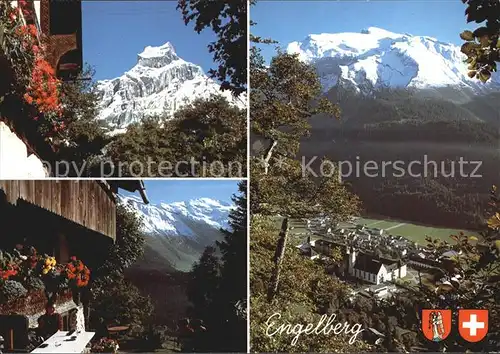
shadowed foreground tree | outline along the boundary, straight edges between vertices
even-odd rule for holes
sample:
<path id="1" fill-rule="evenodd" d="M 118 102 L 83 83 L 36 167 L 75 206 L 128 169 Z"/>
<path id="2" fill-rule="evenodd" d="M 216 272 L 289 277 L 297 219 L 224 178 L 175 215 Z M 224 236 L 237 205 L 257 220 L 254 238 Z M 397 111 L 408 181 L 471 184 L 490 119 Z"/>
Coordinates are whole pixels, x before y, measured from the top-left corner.
<path id="1" fill-rule="evenodd" d="M 216 35 L 218 40 L 208 45 L 209 52 L 213 54 L 214 61 L 220 65 L 217 69 L 211 69 L 209 73 L 211 77 L 221 82 L 221 89 L 226 90 L 230 90 L 236 97 L 246 91 L 247 81 L 247 0 L 212 0 L 208 1 L 190 0 L 178 0 L 178 8 L 182 13 L 186 25 L 192 22 L 195 23 L 194 30 L 199 33 L 207 28 L 211 28 Z"/>
<path id="2" fill-rule="evenodd" d="M 109 286 L 105 296 L 100 297 L 93 302 L 91 313 L 93 319 L 102 319 L 106 325 L 117 324 L 127 325 L 139 333 L 143 333 L 147 331 L 149 323 L 154 311 L 154 307 L 149 298 L 142 295 L 137 287 L 128 281 L 123 279 L 122 280 Z"/>
<path id="3" fill-rule="evenodd" d="M 500 0 L 462 0 L 463 3 L 467 4 L 466 14 L 468 23 L 473 22 L 484 24 L 473 31 L 466 30 L 459 35 L 465 42 L 461 48 L 462 53 L 466 54 L 468 58 L 466 61 L 469 65 L 469 75 L 471 78 L 475 77 L 484 82 L 489 80 L 492 73 L 497 71 L 497 63 L 500 62 Z"/>
<path id="4" fill-rule="evenodd" d="M 246 173 L 246 115 L 245 111 L 229 104 L 226 99 L 221 96 L 214 96 L 207 100 L 197 100 L 176 112 L 173 118 L 168 120 L 164 118 L 152 118 L 144 120 L 141 124 L 135 124 L 129 127 L 126 133 L 119 136 L 108 146 L 106 155 L 116 168 L 115 173 L 124 176 L 147 177 L 243 177 Z M 121 162 L 122 171 L 118 171 Z"/>
<path id="5" fill-rule="evenodd" d="M 247 247 L 248 233 L 247 182 L 243 181 L 238 184 L 239 189 L 239 193 L 233 197 L 233 201 L 237 208 L 230 213 L 229 220 L 230 230 L 223 230 L 224 234 L 224 240 L 216 243 L 221 253 L 222 266 L 221 270 L 220 293 L 217 297 L 219 313 L 225 321 L 223 329 L 220 333 L 220 338 L 232 338 L 225 346 L 224 351 L 246 352 L 247 338 L 247 291 L 248 287 L 247 280 L 248 260 Z M 212 350 L 216 350 L 215 346 Z"/>
<path id="6" fill-rule="evenodd" d="M 187 290 L 187 294 L 190 301 L 193 305 L 192 315 L 196 318 L 203 319 L 209 318 L 211 314 L 214 302 L 216 298 L 220 280 L 220 270 L 221 266 L 219 257 L 217 255 L 217 249 L 214 247 L 207 247 L 204 251 L 199 260 L 194 264 L 190 273 L 191 277 Z"/>
<path id="7" fill-rule="evenodd" d="M 239 194 L 232 197 L 236 207 L 229 215 L 229 230 L 223 230 L 224 240 L 217 243 L 217 248 L 207 247 L 200 259 L 193 267 L 191 278 L 188 288 L 188 296 L 193 306 L 191 310 L 194 317 L 204 320 L 207 330 L 207 336 L 202 336 L 194 339 L 193 347 L 195 352 L 245 352 L 247 341 L 246 317 L 247 279 L 247 191 L 246 182 L 239 182 Z"/>
<path id="8" fill-rule="evenodd" d="M 105 292 L 108 285 L 115 282 L 123 276 L 124 271 L 132 265 L 138 258 L 142 256 L 144 251 L 145 237 L 141 230 L 142 224 L 142 220 L 136 216 L 134 212 L 129 210 L 121 205 L 117 205 L 116 215 L 117 221 L 117 233 L 115 243 L 109 247 L 108 254 L 103 265 L 93 272 L 93 285 Z"/>

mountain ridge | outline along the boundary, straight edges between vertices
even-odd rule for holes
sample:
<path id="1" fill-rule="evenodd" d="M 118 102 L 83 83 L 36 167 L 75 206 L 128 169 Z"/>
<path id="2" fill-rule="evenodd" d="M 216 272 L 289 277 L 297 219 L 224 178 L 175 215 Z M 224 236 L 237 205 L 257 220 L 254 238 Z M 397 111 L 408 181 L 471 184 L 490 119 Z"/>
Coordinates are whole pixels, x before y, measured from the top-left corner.
<path id="1" fill-rule="evenodd" d="M 183 271 L 189 271 L 193 263 L 197 261 L 206 247 L 214 245 L 216 241 L 223 241 L 222 229 L 229 230 L 229 213 L 236 207 L 231 203 L 209 198 L 200 198 L 177 202 L 152 204 L 146 205 L 137 196 L 128 196 L 118 195 L 119 203 L 128 209 L 134 211 L 136 215 L 142 219 L 144 233 L 146 238 L 145 253 L 143 257 L 135 266 L 139 268 L 152 269 L 159 269 Z"/>
<path id="2" fill-rule="evenodd" d="M 96 91 L 99 97 L 99 113 L 96 119 L 102 122 L 114 133 L 122 132 L 128 125 L 141 122 L 144 118 L 157 116 L 170 117 L 179 109 L 191 103 L 198 98 L 207 99 L 214 95 L 221 95 L 234 105 L 243 108 L 246 104 L 246 97 L 236 98 L 228 91 L 220 91 L 220 84 L 208 77 L 200 66 L 185 60 L 178 56 L 174 47 L 169 41 L 159 46 L 146 46 L 142 52 L 137 55 L 136 64 L 122 75 L 112 79 L 101 80 L 97 82 Z"/>
<path id="3" fill-rule="evenodd" d="M 357 89 L 362 92 L 369 92 L 374 89 L 390 87 L 391 88 L 411 87 L 420 89 L 441 87 L 458 87 L 462 89 L 469 89 L 478 93 L 500 88 L 500 77 L 494 73 L 490 81 L 486 85 L 467 76 L 467 66 L 464 62 L 465 56 L 456 45 L 440 41 L 434 37 L 395 33 L 376 27 L 370 27 L 357 33 L 353 32 L 310 34 L 302 41 L 295 41 L 288 44 L 285 50 L 291 54 L 298 54 L 302 61 L 313 64 L 318 71 L 324 90 L 327 91 L 341 83 Z"/>

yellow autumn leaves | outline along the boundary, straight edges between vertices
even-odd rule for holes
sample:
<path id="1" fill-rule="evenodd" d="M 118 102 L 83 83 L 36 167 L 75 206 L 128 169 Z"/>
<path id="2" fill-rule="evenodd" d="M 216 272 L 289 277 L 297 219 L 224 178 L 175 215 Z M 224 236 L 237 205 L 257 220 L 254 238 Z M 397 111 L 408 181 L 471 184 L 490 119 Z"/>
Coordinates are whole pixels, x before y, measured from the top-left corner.
<path id="1" fill-rule="evenodd" d="M 488 227 L 494 230 L 496 230 L 500 228 L 500 213 L 498 212 L 496 212 L 488 221 Z"/>

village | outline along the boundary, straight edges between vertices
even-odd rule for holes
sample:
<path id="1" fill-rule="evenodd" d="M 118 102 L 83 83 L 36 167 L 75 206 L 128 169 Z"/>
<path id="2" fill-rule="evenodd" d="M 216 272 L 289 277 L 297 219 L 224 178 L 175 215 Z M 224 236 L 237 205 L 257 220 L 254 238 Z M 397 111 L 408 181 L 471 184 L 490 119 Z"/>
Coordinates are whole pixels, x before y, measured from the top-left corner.
<path id="1" fill-rule="evenodd" d="M 387 299 L 404 288 L 403 285 L 415 285 L 429 277 L 439 274 L 446 260 L 458 255 L 451 243 L 448 250 L 439 253 L 402 236 L 392 234 L 385 229 L 372 227 L 362 224 L 358 218 L 352 218 L 345 222 L 332 224 L 327 216 L 305 220 L 306 232 L 296 233 L 297 238 L 306 238 L 305 242 L 301 242 L 297 247 L 302 255 L 313 260 L 326 260 L 340 256 L 341 260 L 330 270 L 336 276 L 350 284 L 353 289 L 352 295 L 378 299 Z M 449 284 L 460 281 L 460 274 L 448 279 L 438 279 L 443 284 Z"/>

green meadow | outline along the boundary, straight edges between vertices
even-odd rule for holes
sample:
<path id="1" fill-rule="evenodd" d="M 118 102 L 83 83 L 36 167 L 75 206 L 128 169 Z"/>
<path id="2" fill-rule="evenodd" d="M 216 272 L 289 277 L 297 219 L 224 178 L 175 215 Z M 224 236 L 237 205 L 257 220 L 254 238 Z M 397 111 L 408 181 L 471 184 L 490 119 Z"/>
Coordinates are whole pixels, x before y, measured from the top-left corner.
<path id="1" fill-rule="evenodd" d="M 397 236 L 401 236 L 418 243 L 422 245 L 426 245 L 425 237 L 428 236 L 445 241 L 452 241 L 448 236 L 462 232 L 467 235 L 479 237 L 478 233 L 473 231 L 452 229 L 414 224 L 408 222 L 396 220 L 379 219 L 365 218 L 361 217 L 356 220 L 356 223 L 371 228 L 375 228 L 384 229 L 386 233 Z"/>

